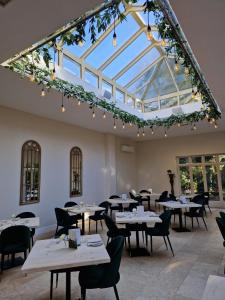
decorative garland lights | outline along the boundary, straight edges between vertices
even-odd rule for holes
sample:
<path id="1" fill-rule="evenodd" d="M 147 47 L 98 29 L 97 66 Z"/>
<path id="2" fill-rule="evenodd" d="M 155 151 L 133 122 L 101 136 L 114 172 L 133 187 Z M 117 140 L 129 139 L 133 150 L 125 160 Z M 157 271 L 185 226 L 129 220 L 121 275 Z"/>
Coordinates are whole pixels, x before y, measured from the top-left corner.
<path id="1" fill-rule="evenodd" d="M 93 119 L 95 116 L 95 108 L 99 108 L 103 110 L 102 118 L 106 119 L 106 112 L 112 113 L 113 119 L 113 128 L 117 129 L 117 119 L 121 119 L 123 130 L 127 124 L 137 126 L 137 136 L 145 136 L 145 127 L 150 129 L 153 136 L 155 127 L 164 127 L 164 136 L 167 137 L 168 129 L 174 125 L 178 126 L 191 124 L 192 131 L 197 129 L 196 123 L 201 120 L 205 119 L 216 128 L 218 127 L 217 120 L 222 116 L 203 77 L 196 69 L 195 61 L 185 50 L 184 44 L 187 42 L 179 39 L 181 30 L 178 24 L 174 27 L 168 15 L 164 9 L 163 3 L 165 0 L 152 1 L 148 0 L 144 3 L 144 13 L 148 13 L 148 23 L 146 27 L 146 35 L 149 40 L 154 39 L 149 21 L 149 12 L 154 14 L 158 31 L 161 46 L 165 49 L 166 54 L 174 57 L 174 68 L 177 73 L 180 70 L 181 64 L 184 68 L 184 75 L 192 81 L 192 93 L 193 97 L 200 96 L 202 100 L 202 106 L 201 111 L 186 114 L 172 115 L 167 118 L 158 118 L 147 120 L 142 119 L 118 108 L 115 103 L 106 101 L 99 98 L 92 92 L 85 91 L 83 87 L 79 85 L 75 85 L 56 77 L 56 55 L 62 51 L 63 44 L 69 46 L 74 44 L 82 46 L 85 41 L 85 27 L 89 25 L 89 30 L 91 34 L 91 42 L 95 43 L 97 39 L 97 34 L 105 32 L 110 25 L 113 24 L 112 44 L 115 48 L 117 44 L 117 38 L 115 21 L 125 22 L 125 17 L 120 8 L 121 1 L 107 1 L 101 11 L 87 17 L 78 19 L 74 21 L 76 25 L 68 31 L 59 32 L 51 39 L 36 48 L 26 52 L 13 59 L 9 60 L 7 67 L 19 73 L 23 76 L 28 76 L 31 81 L 37 83 L 42 87 L 40 96 L 44 97 L 49 89 L 54 88 L 62 93 L 62 100 L 61 111 L 65 113 L 64 97 L 76 99 L 79 106 L 82 102 L 87 102 L 92 112 Z M 137 0 L 124 0 L 125 5 L 131 5 L 137 3 Z"/>

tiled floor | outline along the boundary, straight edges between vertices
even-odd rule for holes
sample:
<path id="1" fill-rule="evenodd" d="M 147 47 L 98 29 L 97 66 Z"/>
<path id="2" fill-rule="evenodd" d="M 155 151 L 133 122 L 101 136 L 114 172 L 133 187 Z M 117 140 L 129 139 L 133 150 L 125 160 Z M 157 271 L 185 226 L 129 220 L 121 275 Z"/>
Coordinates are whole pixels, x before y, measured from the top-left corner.
<path id="1" fill-rule="evenodd" d="M 215 274 L 223 276 L 225 260 L 225 249 L 222 244 L 222 240 L 215 221 L 218 211 L 214 210 L 212 215 L 208 214 L 207 221 L 209 232 L 205 231 L 203 224 L 201 224 L 201 228 L 195 227 L 193 231 L 189 233 L 177 233 L 171 230 L 171 240 L 175 253 L 175 257 L 172 257 L 171 252 L 166 250 L 164 243 L 162 238 L 153 238 L 153 254 L 149 257 L 130 258 L 124 250 L 120 271 L 121 273 L 121 279 L 118 285 L 118 290 L 121 300 L 125 299 L 133 300 L 200 300 L 209 274 Z M 32 274 L 26 277 L 22 275 L 19 268 L 15 268 L 4 272 L 0 284 L 0 300 L 18 300 L 49 299 L 49 284 L 50 278 L 49 273 L 40 273 Z M 94 300 L 108 300 L 115 299 L 113 289 L 108 289 L 104 290 L 91 290 L 87 292 L 87 299 Z M 64 294 L 65 280 L 64 275 L 60 275 L 58 288 L 54 290 L 54 299 L 64 299 Z M 77 274 L 73 273 L 72 290 L 73 299 L 78 299 L 80 294 L 79 286 L 77 278 Z M 133 235 L 132 241 L 133 245 L 135 240 Z M 105 239 L 105 233 L 102 234 Z"/>

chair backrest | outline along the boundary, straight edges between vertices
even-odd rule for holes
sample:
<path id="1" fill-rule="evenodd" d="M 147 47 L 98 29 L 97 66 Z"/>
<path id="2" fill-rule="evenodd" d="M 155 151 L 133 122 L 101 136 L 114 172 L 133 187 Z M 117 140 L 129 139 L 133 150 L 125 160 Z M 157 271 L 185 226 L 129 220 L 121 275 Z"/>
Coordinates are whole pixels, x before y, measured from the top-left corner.
<path id="1" fill-rule="evenodd" d="M 132 189 L 131 188 L 131 192 L 136 198 L 137 192 L 136 194 L 136 190 Z"/>
<path id="2" fill-rule="evenodd" d="M 19 213 L 16 217 L 23 218 L 31 218 L 35 217 L 35 214 L 31 212 L 21 212 L 23 213 Z"/>
<path id="3" fill-rule="evenodd" d="M 141 189 L 139 193 L 146 193 L 150 194 L 150 191 L 146 190 L 147 189 L 142 189 L 142 191 Z"/>
<path id="4" fill-rule="evenodd" d="M 104 213 L 104 214 L 108 214 L 108 210 L 110 205 L 109 206 L 109 202 L 105 201 L 101 203 L 100 202 L 99 206 L 105 208 L 104 211 L 96 211 L 95 214 L 96 216 L 101 215 Z"/>
<path id="5" fill-rule="evenodd" d="M 162 192 L 159 198 L 160 201 L 163 201 L 167 199 L 168 197 L 168 191 L 163 191 L 165 192 Z"/>
<path id="6" fill-rule="evenodd" d="M 138 203 L 130 203 L 128 209 L 128 210 L 132 212 L 133 209 L 137 209 Z"/>
<path id="7" fill-rule="evenodd" d="M 222 220 L 224 220 L 225 223 L 225 212 L 220 211 L 219 213 Z"/>
<path id="8" fill-rule="evenodd" d="M 0 239 L 0 250 L 2 251 L 7 250 L 7 246 L 10 245 L 10 248 L 19 244 L 19 245 L 25 249 L 29 249 L 30 245 L 30 230 L 27 226 L 21 225 L 15 225 L 17 226 L 12 226 L 5 229 L 1 232 Z"/>
<path id="9" fill-rule="evenodd" d="M 69 222 L 68 223 L 69 216 L 68 212 L 60 208 L 55 208 L 55 211 L 57 223 L 58 226 L 67 226 Z"/>
<path id="10" fill-rule="evenodd" d="M 171 217 L 171 213 L 172 214 L 170 210 L 166 210 L 166 211 L 162 213 L 159 217 L 161 218 L 162 222 L 163 223 L 156 223 L 155 227 L 158 229 L 159 229 L 162 234 L 165 233 L 165 235 L 169 234 L 169 229 Z"/>
<path id="11" fill-rule="evenodd" d="M 176 201 L 177 200 L 175 195 L 171 194 L 169 194 L 169 200 Z"/>
<path id="12" fill-rule="evenodd" d="M 117 283 L 119 275 L 119 271 L 124 243 L 124 237 L 120 236 L 117 236 L 110 242 L 106 248 L 111 259 L 110 263 L 105 265 L 105 269 L 104 273 L 103 282 L 100 284 L 103 286 L 113 286 Z"/>
<path id="13" fill-rule="evenodd" d="M 109 232 L 114 233 L 115 233 L 119 230 L 118 229 L 115 223 L 111 217 L 105 214 L 104 213 L 104 217 L 105 223 L 109 231 Z"/>
<path id="14" fill-rule="evenodd" d="M 108 198 L 111 199 L 117 199 L 121 197 L 117 195 L 116 195 L 112 195 Z"/>
<path id="15" fill-rule="evenodd" d="M 65 208 L 68 207 L 72 207 L 77 205 L 77 203 L 73 201 L 69 201 L 67 202 L 66 202 L 64 206 Z"/>
<path id="16" fill-rule="evenodd" d="M 205 192 L 201 195 L 204 197 L 205 203 L 206 204 L 208 205 L 209 201 L 209 192 Z"/>
<path id="17" fill-rule="evenodd" d="M 204 195 L 197 195 L 192 199 L 192 203 L 193 202 L 197 204 L 199 204 L 202 206 L 200 207 L 194 208 L 190 208 L 190 212 L 193 213 L 197 212 L 201 215 L 203 215 L 204 211 L 205 200 L 203 196 Z"/>
<path id="18" fill-rule="evenodd" d="M 225 223 L 221 218 L 217 217 L 216 216 L 216 221 L 220 230 L 221 233 L 224 240 L 225 242 Z"/>

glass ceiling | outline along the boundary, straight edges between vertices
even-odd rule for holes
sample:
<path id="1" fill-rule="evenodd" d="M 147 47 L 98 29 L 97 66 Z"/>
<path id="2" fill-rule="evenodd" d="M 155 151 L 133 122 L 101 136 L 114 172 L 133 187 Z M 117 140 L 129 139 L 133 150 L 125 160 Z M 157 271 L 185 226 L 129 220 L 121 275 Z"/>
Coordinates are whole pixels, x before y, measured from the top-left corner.
<path id="1" fill-rule="evenodd" d="M 89 31 L 86 28 L 86 40 L 83 44 L 77 45 L 65 46 L 63 52 L 62 66 L 74 75 L 84 80 L 97 89 L 108 92 L 116 102 L 123 103 L 142 112 L 149 112 L 182 105 L 198 101 L 200 99 L 193 99 L 191 92 L 192 88 L 191 81 L 184 72 L 184 68 L 180 65 L 179 71 L 175 71 L 175 61 L 174 57 L 167 57 L 162 41 L 158 40 L 158 34 L 153 13 L 150 13 L 150 23 L 153 34 L 153 39 L 149 41 L 146 34 L 147 30 L 147 14 L 144 13 L 142 5 L 144 1 L 140 1 L 135 5 L 130 5 L 124 4 L 125 10 L 126 20 L 121 23 L 118 21 L 115 22 L 115 29 L 117 37 L 117 47 L 112 46 L 113 24 L 103 34 L 99 35 L 97 41 L 93 44 L 91 44 Z"/>

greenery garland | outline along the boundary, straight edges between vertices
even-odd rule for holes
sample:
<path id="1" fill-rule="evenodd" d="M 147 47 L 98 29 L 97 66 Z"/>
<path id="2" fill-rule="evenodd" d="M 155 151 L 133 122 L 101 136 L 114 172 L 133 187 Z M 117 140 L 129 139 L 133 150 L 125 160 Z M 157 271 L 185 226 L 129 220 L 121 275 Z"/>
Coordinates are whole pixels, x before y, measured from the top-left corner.
<path id="1" fill-rule="evenodd" d="M 97 38 L 97 34 L 105 32 L 114 19 L 119 19 L 122 23 L 126 18 L 119 6 L 122 0 L 114 0 L 110 6 L 102 12 L 96 14 L 89 19 L 77 24 L 74 29 L 67 32 L 52 40 L 48 43 L 32 52 L 25 55 L 20 59 L 13 62 L 9 65 L 9 68 L 23 75 L 31 73 L 34 77 L 34 81 L 40 84 L 45 84 L 48 89 L 53 88 L 63 93 L 66 97 L 88 102 L 91 108 L 95 107 L 99 107 L 106 111 L 111 112 L 115 119 L 120 119 L 125 123 L 133 124 L 140 128 L 158 126 L 162 126 L 168 129 L 172 126 L 178 124 L 189 124 L 195 123 L 206 118 L 214 121 L 221 117 L 217 109 L 209 98 L 208 92 L 205 88 L 198 75 L 193 69 L 191 59 L 184 52 L 179 42 L 175 39 L 174 30 L 160 10 L 159 6 L 156 1 L 147 0 L 144 4 L 144 13 L 153 12 L 156 20 L 156 24 L 158 28 L 159 38 L 168 41 L 168 45 L 165 48 L 166 52 L 175 56 L 176 60 L 186 68 L 187 68 L 193 85 L 202 96 L 202 103 L 206 106 L 202 111 L 189 114 L 170 115 L 170 117 L 161 119 L 157 118 L 153 120 L 144 120 L 139 118 L 116 107 L 116 103 L 110 103 L 98 98 L 93 92 L 86 92 L 82 86 L 76 86 L 61 79 L 57 78 L 53 80 L 51 78 L 52 72 L 56 71 L 50 68 L 50 64 L 53 60 L 51 53 L 52 46 L 55 51 L 60 51 L 65 44 L 69 46 L 80 42 L 85 41 L 85 26 L 89 26 L 89 31 L 91 34 L 91 42 L 95 43 Z M 43 59 L 47 68 L 39 69 L 35 63 L 38 64 Z M 125 0 L 126 3 L 137 3 L 137 0 Z M 29 56 L 32 55 L 33 62 L 31 63 Z"/>

